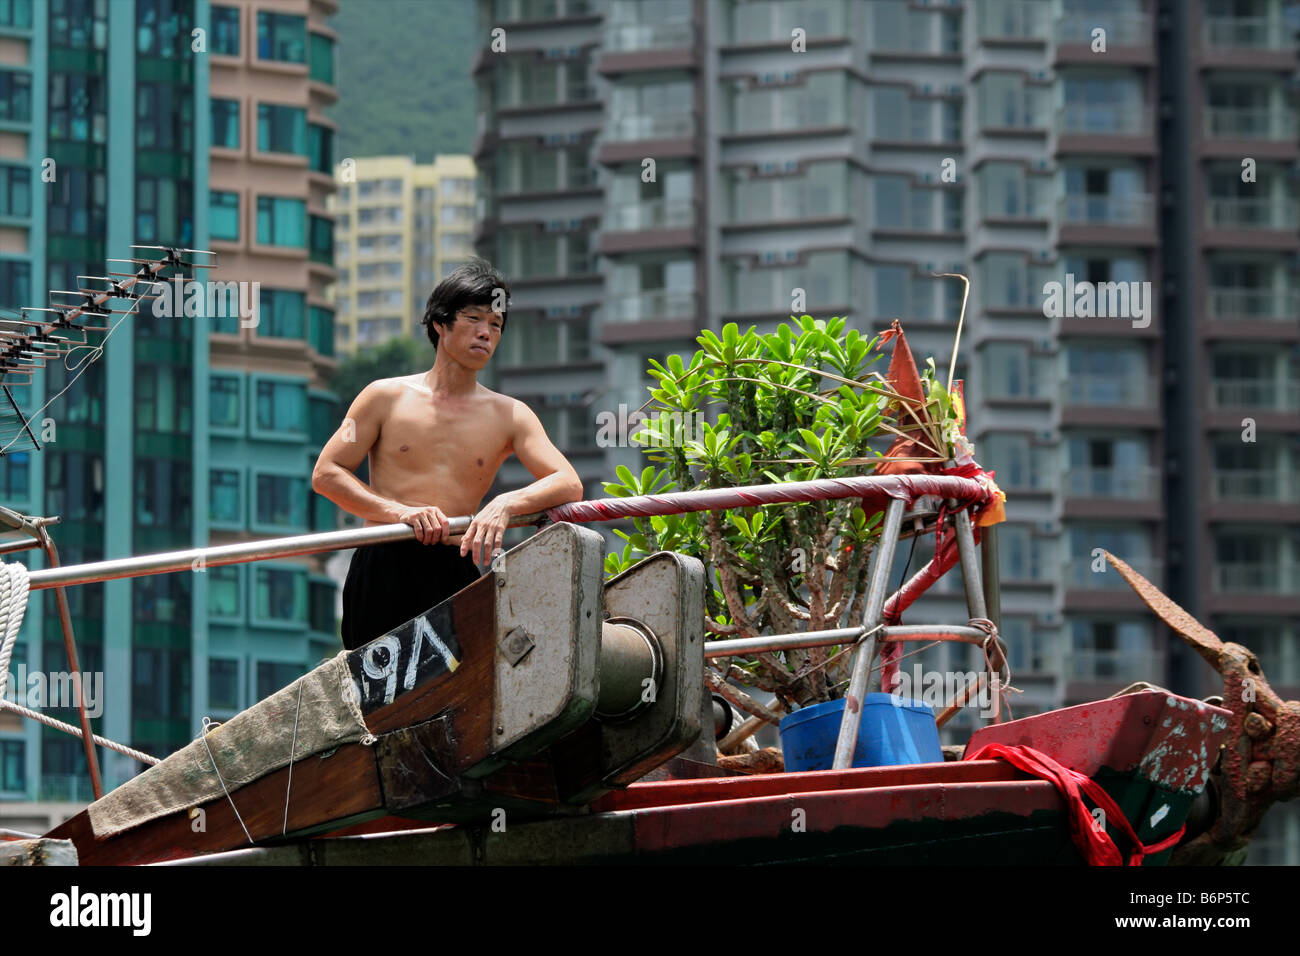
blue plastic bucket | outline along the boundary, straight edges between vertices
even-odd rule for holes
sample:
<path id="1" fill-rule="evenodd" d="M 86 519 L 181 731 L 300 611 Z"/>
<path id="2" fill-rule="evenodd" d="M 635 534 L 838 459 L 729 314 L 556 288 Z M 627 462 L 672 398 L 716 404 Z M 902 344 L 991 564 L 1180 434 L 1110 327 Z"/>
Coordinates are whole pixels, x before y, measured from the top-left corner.
<path id="1" fill-rule="evenodd" d="M 933 710 L 921 701 L 899 699 L 888 693 L 871 693 L 864 700 L 852 767 L 867 767 L 940 762 L 944 760 Z M 779 724 L 785 770 L 792 771 L 831 770 L 845 703 L 843 698 L 806 707 L 786 716 Z"/>

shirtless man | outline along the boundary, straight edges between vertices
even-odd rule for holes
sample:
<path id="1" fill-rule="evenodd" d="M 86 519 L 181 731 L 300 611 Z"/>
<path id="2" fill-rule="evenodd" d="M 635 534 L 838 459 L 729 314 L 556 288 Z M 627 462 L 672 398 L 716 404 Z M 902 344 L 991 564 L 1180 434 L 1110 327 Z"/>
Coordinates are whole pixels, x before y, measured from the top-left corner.
<path id="1" fill-rule="evenodd" d="M 400 522 L 413 526 L 417 539 L 360 547 L 354 552 L 343 592 L 342 638 L 345 647 L 353 650 L 424 612 L 479 577 L 475 563 L 486 564 L 500 547 L 510 518 L 581 499 L 584 490 L 574 469 L 548 438 L 537 416 L 521 401 L 493 392 L 476 380 L 498 345 L 506 322 L 508 291 L 504 279 L 487 262 L 476 258 L 447 276 L 430 295 L 423 321 L 437 354 L 429 372 L 372 382 L 354 399 L 343 425 L 323 448 L 313 472 L 313 489 L 372 526 Z M 537 481 L 523 488 L 498 496 L 478 510 L 500 466 L 513 452 Z M 449 517 L 472 514 L 474 518 L 464 534 L 450 534 Z M 369 456 L 369 486 L 352 473 Z"/>

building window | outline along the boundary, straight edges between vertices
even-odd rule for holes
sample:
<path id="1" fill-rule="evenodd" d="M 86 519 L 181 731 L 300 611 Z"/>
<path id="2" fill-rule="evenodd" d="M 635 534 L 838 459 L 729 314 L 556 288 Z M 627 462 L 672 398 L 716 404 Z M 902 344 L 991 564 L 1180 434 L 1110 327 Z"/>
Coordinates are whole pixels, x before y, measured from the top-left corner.
<path id="1" fill-rule="evenodd" d="M 0 260 L 0 306 L 15 309 L 32 304 L 31 287 L 31 263 L 25 262 Z"/>
<path id="2" fill-rule="evenodd" d="M 186 180 L 177 180 L 166 177 L 140 176 L 136 180 L 137 241 L 179 245 L 187 247 L 193 243 L 192 198 L 192 184 Z"/>
<path id="3" fill-rule="evenodd" d="M 239 193 L 213 190 L 210 194 L 210 238 L 235 241 L 239 240 Z"/>
<path id="4" fill-rule="evenodd" d="M 0 70 L 0 120 L 15 122 L 31 122 L 31 77 L 29 73 L 6 70 Z M 55 104 L 51 103 L 52 110 Z"/>
<path id="5" fill-rule="evenodd" d="M 332 174 L 334 161 L 334 129 L 316 124 L 309 124 L 309 152 L 310 168 L 315 171 L 327 174 Z"/>
<path id="6" fill-rule="evenodd" d="M 6 501 L 23 500 L 27 499 L 30 493 L 30 452 L 12 451 L 0 458 L 0 493 Z"/>
<path id="7" fill-rule="evenodd" d="M 304 248 L 306 244 L 307 212 L 305 200 L 260 196 L 257 198 L 258 218 L 258 230 L 257 241 L 261 244 Z"/>
<path id="8" fill-rule="evenodd" d="M 192 22 L 188 19 L 194 4 L 180 0 L 137 0 L 137 51 L 140 55 L 168 59 L 175 59 L 188 54 Z"/>
<path id="9" fill-rule="evenodd" d="M 191 396 L 190 377 L 187 369 L 169 365 L 138 365 L 135 374 L 135 426 L 137 430 L 188 435 L 191 430 Z"/>
<path id="10" fill-rule="evenodd" d="M 240 139 L 239 130 L 240 100 L 215 98 L 211 100 L 212 140 L 214 146 L 235 149 L 239 148 Z"/>
<path id="11" fill-rule="evenodd" d="M 306 433 L 306 390 L 303 384 L 262 380 L 256 383 L 256 423 L 258 429 L 265 431 Z"/>
<path id="12" fill-rule="evenodd" d="M 210 388 L 211 396 L 209 408 L 210 425 L 214 427 L 239 429 L 241 422 L 240 398 L 241 381 L 238 377 L 211 375 L 210 380 Z"/>
<path id="13" fill-rule="evenodd" d="M 132 717 L 136 720 L 190 720 L 190 649 L 182 650 L 170 650 L 150 648 L 138 648 L 133 651 L 132 664 Z"/>
<path id="14" fill-rule="evenodd" d="M 25 775 L 26 761 L 25 742 L 20 740 L 2 740 L 0 744 L 0 790 L 7 792 L 26 791 L 26 779 Z M 0 13 L 2 13 L 4 0 L 0 0 Z"/>
<path id="15" fill-rule="evenodd" d="M 0 26 L 17 29 L 30 29 L 32 25 L 32 0 L 0 0 Z"/>
<path id="16" fill-rule="evenodd" d="M 27 217 L 31 215 L 31 175 L 28 169 L 17 166 L 0 166 L 0 216 Z"/>
<path id="17" fill-rule="evenodd" d="M 310 605 L 309 609 L 310 615 L 309 625 L 311 630 L 320 632 L 333 634 L 335 630 L 335 586 L 333 582 L 310 581 L 309 585 Z"/>
<path id="18" fill-rule="evenodd" d="M 176 529 L 180 533 L 187 533 L 191 520 L 191 468 L 189 462 L 154 458 L 137 458 L 135 462 L 135 524 L 139 527 L 166 528 Z"/>
<path id="19" fill-rule="evenodd" d="M 310 317 L 309 341 L 313 348 L 322 356 L 331 356 L 335 355 L 334 342 L 334 312 L 326 307 L 312 306 L 309 311 Z"/>
<path id="20" fill-rule="evenodd" d="M 238 56 L 240 51 L 240 10 L 236 7 L 213 5 L 211 9 L 211 22 L 213 37 L 212 52 L 225 55 Z"/>
<path id="21" fill-rule="evenodd" d="M 333 39 L 323 34 L 311 33 L 310 38 L 310 56 L 309 75 L 311 79 L 325 84 L 334 85 L 334 54 L 335 44 Z"/>
<path id="22" fill-rule="evenodd" d="M 230 565 L 208 569 L 208 612 L 210 617 L 233 618 L 240 616 L 240 583 L 241 571 L 238 566 Z"/>
<path id="23" fill-rule="evenodd" d="M 306 63 L 306 17 L 264 12 L 258 12 L 258 55 L 260 59 L 296 63 Z"/>
<path id="24" fill-rule="evenodd" d="M 190 576 L 170 575 L 150 575 L 136 578 L 132 582 L 133 609 L 136 621 L 189 626 L 192 594 Z"/>
<path id="25" fill-rule="evenodd" d="M 272 152 L 307 155 L 306 109 L 295 107 L 264 103 L 258 103 L 258 149 L 263 152 Z"/>
<path id="26" fill-rule="evenodd" d="M 305 478 L 262 474 L 257 474 L 257 522 L 262 525 L 271 525 L 305 530 L 307 523 L 307 482 Z"/>
<path id="27" fill-rule="evenodd" d="M 243 515 L 240 490 L 241 480 L 240 472 L 236 470 L 215 470 L 210 470 L 210 510 L 209 517 L 211 522 L 229 525 L 242 525 Z"/>
<path id="28" fill-rule="evenodd" d="M 209 707 L 214 709 L 239 710 L 239 661 L 234 659 L 209 658 L 208 690 Z"/>
<path id="29" fill-rule="evenodd" d="M 303 668 L 300 664 L 265 661 L 259 661 L 257 665 L 257 691 L 258 699 L 262 700 L 293 683 L 303 674 Z"/>
<path id="30" fill-rule="evenodd" d="M 256 571 L 256 592 L 255 609 L 258 618 L 269 621 L 306 622 L 306 580 L 304 572 L 282 569 L 259 567 Z"/>
<path id="31" fill-rule="evenodd" d="M 304 293 L 289 290 L 263 289 L 261 293 L 259 319 L 257 329 L 258 335 L 264 337 L 302 339 L 305 335 L 305 314 L 306 310 Z"/>
<path id="32" fill-rule="evenodd" d="M 310 240 L 309 255 L 312 261 L 332 266 L 334 257 L 333 240 L 333 224 L 330 219 L 310 214 L 309 218 L 310 228 Z"/>
<path id="33" fill-rule="evenodd" d="M 91 74 L 51 72 L 49 86 L 49 135 L 52 140 L 105 143 L 107 127 L 106 110 L 106 78 Z M 3 72 L 0 72 L 0 119 L 6 118 L 3 114 Z"/>

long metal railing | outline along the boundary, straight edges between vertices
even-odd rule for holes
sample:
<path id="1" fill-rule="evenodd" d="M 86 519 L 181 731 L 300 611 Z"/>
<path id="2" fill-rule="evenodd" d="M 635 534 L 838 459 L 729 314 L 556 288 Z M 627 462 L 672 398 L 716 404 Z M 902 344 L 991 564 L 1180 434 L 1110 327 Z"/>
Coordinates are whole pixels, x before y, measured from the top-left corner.
<path id="1" fill-rule="evenodd" d="M 30 590 L 56 589 L 69 666 L 79 683 L 80 671 L 64 589 L 68 586 L 180 571 L 201 572 L 211 567 L 332 551 L 417 538 L 411 525 L 399 523 L 188 549 L 62 567 L 45 525 L 57 523 L 58 518 L 29 517 L 0 506 L 0 523 L 31 536 L 33 540 L 0 542 L 0 554 L 41 546 L 51 566 L 29 572 Z M 863 700 L 877 648 L 885 644 L 925 639 L 985 644 L 989 633 L 971 625 L 884 625 L 889 573 L 899 540 L 935 530 L 922 521 L 935 512 L 915 507 L 920 494 L 907 501 L 894 496 L 886 506 L 882 532 L 874 553 L 862 626 L 753 638 L 707 642 L 705 652 L 707 659 L 767 651 L 862 642 L 853 663 L 848 695 L 855 703 Z M 983 528 L 985 569 L 995 572 L 982 575 L 969 511 L 954 499 L 946 500 L 953 519 L 968 612 L 972 619 L 996 619 L 998 602 L 994 529 Z M 636 512 L 633 500 L 613 497 L 511 518 L 510 527 L 537 525 L 564 514 L 565 508 L 586 509 L 578 520 L 611 520 Z M 851 764 L 862 708 L 846 705 L 832 766 L 843 770 Z M 752 495 L 762 493 L 767 501 L 808 501 L 811 482 L 728 489 L 750 499 L 740 506 L 753 505 Z M 717 507 L 719 489 L 642 497 L 681 512 Z M 77 695 L 83 739 L 96 798 L 103 792 L 84 701 L 78 686 Z M 825 480 L 835 488 L 822 499 L 858 497 L 871 485 L 871 478 Z M 472 521 L 472 515 L 450 518 L 450 534 L 464 533 Z M 902 527 L 909 505 L 915 522 L 909 531 Z"/>

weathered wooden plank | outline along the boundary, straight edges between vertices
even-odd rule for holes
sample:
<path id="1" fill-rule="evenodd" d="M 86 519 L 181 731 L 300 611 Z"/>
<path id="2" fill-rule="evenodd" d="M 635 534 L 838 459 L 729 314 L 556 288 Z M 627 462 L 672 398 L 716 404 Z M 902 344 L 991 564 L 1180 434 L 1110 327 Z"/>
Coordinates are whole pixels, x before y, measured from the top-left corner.
<path id="1" fill-rule="evenodd" d="M 225 795 L 200 806 L 203 814 L 193 817 L 186 810 L 161 817 L 104 840 L 95 839 L 86 810 L 47 833 L 48 837 L 72 840 L 83 865 L 141 864 L 249 846 L 248 838 Z M 288 833 L 301 835 L 325 825 L 340 826 L 346 821 L 382 815 L 385 811 L 372 747 L 348 743 L 326 757 L 311 756 L 294 764 L 289 802 Z M 233 802 L 254 840 L 272 839 L 283 834 L 288 766 L 232 791 Z"/>

